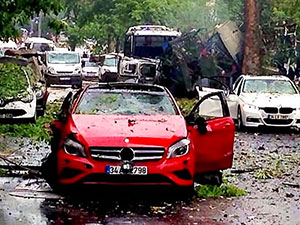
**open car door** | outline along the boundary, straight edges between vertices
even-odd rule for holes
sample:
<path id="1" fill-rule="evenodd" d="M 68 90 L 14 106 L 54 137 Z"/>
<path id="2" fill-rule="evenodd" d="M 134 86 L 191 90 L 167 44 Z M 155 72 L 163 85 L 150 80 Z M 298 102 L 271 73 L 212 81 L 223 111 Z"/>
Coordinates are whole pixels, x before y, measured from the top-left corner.
<path id="1" fill-rule="evenodd" d="M 232 166 L 235 125 L 229 114 L 228 106 L 222 91 L 218 92 L 210 93 L 202 97 L 195 105 L 190 113 L 186 118 L 187 122 L 188 135 L 191 142 L 191 150 L 194 151 L 195 157 L 195 175 L 197 175 L 206 172 L 217 171 L 223 169 L 229 168 Z M 213 111 L 209 110 L 212 98 L 214 102 L 218 101 L 218 108 L 214 107 Z"/>

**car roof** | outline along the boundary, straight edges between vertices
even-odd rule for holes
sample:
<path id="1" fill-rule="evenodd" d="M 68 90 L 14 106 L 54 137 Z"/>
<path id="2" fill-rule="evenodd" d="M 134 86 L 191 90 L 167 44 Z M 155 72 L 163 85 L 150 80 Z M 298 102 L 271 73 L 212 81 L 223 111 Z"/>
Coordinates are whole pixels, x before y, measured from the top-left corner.
<path id="1" fill-rule="evenodd" d="M 244 79 L 250 80 L 251 79 L 256 79 L 271 80 L 291 80 L 288 77 L 280 75 L 271 75 L 267 76 L 265 75 L 259 76 L 245 75 L 241 75 L 245 78 Z"/>
<path id="2" fill-rule="evenodd" d="M 71 53 L 79 55 L 79 53 L 78 52 L 70 51 L 48 51 L 45 53 L 49 53 L 47 54 L 51 53 L 49 54 L 53 53 L 60 54 L 69 53 L 73 54 Z"/>
<path id="3" fill-rule="evenodd" d="M 90 89 L 94 89 L 105 90 L 109 89 L 110 90 L 122 90 L 141 91 L 150 92 L 163 93 L 165 92 L 166 94 L 166 89 L 163 87 L 158 85 L 146 84 L 132 83 L 116 82 L 112 82 L 110 83 L 100 83 L 97 85 L 92 85 L 88 86 L 87 90 Z"/>
<path id="4" fill-rule="evenodd" d="M 28 38 L 25 42 L 26 43 L 33 43 L 31 42 L 38 43 L 44 43 L 53 44 L 53 41 L 49 40 L 45 38 L 37 37 L 30 37 L 32 38 Z"/>

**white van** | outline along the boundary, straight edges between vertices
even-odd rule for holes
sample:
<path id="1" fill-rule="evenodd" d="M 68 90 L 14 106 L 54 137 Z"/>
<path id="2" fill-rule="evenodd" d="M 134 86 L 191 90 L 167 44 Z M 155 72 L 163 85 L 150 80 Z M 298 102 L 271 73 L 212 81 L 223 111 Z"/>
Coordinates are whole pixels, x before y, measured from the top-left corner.
<path id="1" fill-rule="evenodd" d="M 82 87 L 82 76 L 81 59 L 79 53 L 75 52 L 67 51 L 63 52 L 59 51 L 50 51 L 46 53 L 46 57 L 45 61 L 46 65 L 46 70 L 44 74 L 46 81 L 46 85 L 49 86 L 52 84 L 65 85 L 71 85 L 75 87 Z"/>
<path id="2" fill-rule="evenodd" d="M 33 49 L 37 51 L 38 52 L 43 52 L 50 51 L 54 50 L 54 45 L 53 41 L 44 38 L 36 37 L 30 37 L 32 38 L 28 38 L 25 42 L 25 45 L 27 49 Z"/>

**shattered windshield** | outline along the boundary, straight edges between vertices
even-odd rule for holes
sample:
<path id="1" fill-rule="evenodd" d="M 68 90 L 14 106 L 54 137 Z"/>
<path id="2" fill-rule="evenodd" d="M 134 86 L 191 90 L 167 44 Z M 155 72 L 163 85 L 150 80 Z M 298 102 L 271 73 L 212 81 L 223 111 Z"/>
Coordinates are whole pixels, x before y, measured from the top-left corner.
<path id="1" fill-rule="evenodd" d="M 168 45 L 166 44 L 177 37 L 169 36 L 136 36 L 134 40 L 135 43 L 133 56 L 143 57 L 152 58 L 157 58 L 155 57 L 160 56 L 164 53 L 163 52 L 164 45 Z"/>
<path id="2" fill-rule="evenodd" d="M 44 51 L 49 51 L 53 50 L 50 46 L 49 44 L 45 43 L 34 43 L 33 45 L 33 49 L 35 49 L 37 51 L 46 52 Z"/>
<path id="3" fill-rule="evenodd" d="M 251 80 L 246 80 L 244 85 L 243 92 L 246 93 L 269 93 L 274 94 L 272 93 L 281 94 L 297 94 L 297 93 L 290 81 L 284 80 L 279 80 L 263 79 L 265 80 L 259 79 L 249 79 Z"/>
<path id="4" fill-rule="evenodd" d="M 49 53 L 48 56 L 48 63 L 53 64 L 78 64 L 80 61 L 79 54 L 75 53 Z"/>
<path id="5" fill-rule="evenodd" d="M 103 65 L 106 66 L 116 67 L 118 63 L 118 59 L 113 57 L 109 58 L 105 58 Z"/>
<path id="6" fill-rule="evenodd" d="M 84 67 L 98 67 L 98 64 L 94 62 L 92 62 L 86 61 L 84 65 Z"/>
<path id="7" fill-rule="evenodd" d="M 166 94 L 141 91 L 115 90 L 111 91 L 97 90 L 88 90 L 84 95 L 81 100 L 76 110 L 76 114 L 90 114 L 97 115 L 110 114 L 133 115 L 153 115 L 157 114 L 174 115 L 176 114 L 176 110 L 175 110 L 171 101 Z"/>

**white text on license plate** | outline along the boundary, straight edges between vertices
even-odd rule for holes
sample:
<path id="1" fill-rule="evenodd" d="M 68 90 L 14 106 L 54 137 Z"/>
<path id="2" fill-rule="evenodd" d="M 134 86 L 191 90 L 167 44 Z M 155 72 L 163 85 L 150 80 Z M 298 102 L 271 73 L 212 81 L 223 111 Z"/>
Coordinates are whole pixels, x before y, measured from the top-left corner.
<path id="1" fill-rule="evenodd" d="M 133 167 L 130 173 L 126 173 L 128 174 L 131 175 L 147 175 L 147 167 L 145 166 L 133 166 Z M 119 174 L 124 174 L 122 170 L 121 171 L 121 166 L 108 166 L 110 165 L 106 166 L 106 174 L 112 174 L 110 175 Z"/>
<path id="2" fill-rule="evenodd" d="M 288 115 L 269 115 L 268 117 L 271 119 L 289 119 Z"/>

